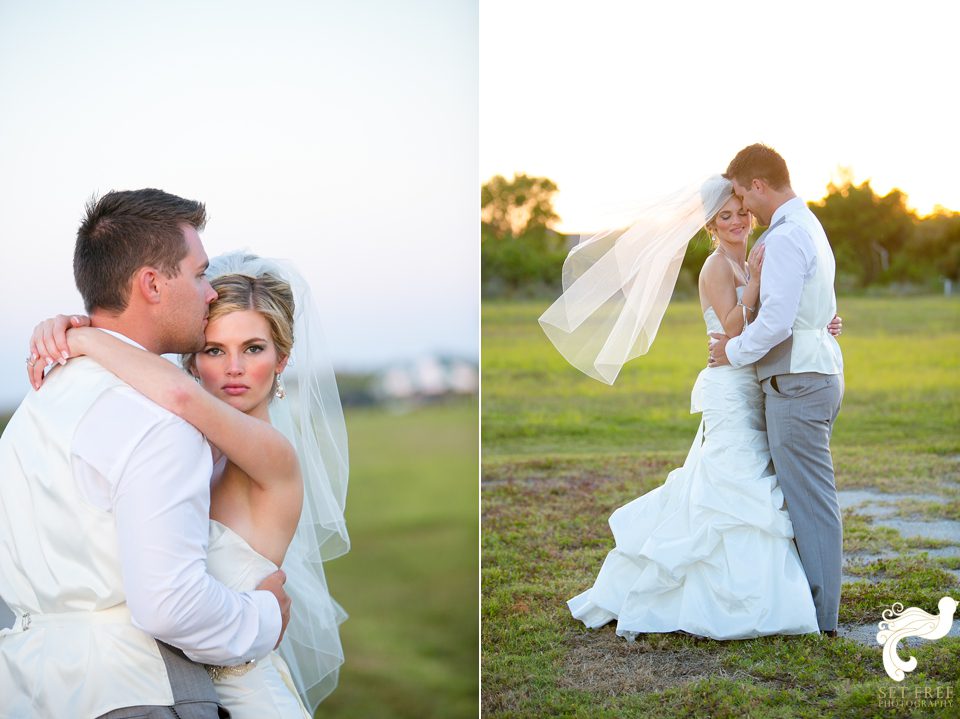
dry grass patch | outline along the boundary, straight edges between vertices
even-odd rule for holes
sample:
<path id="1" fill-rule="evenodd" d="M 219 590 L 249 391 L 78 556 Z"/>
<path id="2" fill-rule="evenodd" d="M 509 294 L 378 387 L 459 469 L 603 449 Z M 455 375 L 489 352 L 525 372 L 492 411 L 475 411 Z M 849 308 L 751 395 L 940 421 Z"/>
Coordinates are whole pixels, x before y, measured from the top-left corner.
<path id="1" fill-rule="evenodd" d="M 559 687 L 584 691 L 594 694 L 613 696 L 651 692 L 684 685 L 707 678 L 725 674 L 716 651 L 710 652 L 706 645 L 702 648 L 696 646 L 697 640 L 689 639 L 690 646 L 677 646 L 677 639 L 658 635 L 649 635 L 630 642 L 616 635 L 613 625 L 601 629 L 572 634 L 567 643 L 569 648 L 564 658 L 559 681 Z"/>

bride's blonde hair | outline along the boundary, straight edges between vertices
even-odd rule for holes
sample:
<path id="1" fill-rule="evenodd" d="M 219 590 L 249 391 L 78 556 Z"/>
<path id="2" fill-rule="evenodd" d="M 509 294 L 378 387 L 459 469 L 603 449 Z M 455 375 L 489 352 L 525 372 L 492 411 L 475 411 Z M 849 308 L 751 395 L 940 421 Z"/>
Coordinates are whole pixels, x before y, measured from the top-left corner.
<path id="1" fill-rule="evenodd" d="M 237 311 L 254 310 L 266 319 L 271 331 L 271 337 L 280 359 L 290 356 L 294 341 L 294 318 L 295 306 L 293 293 L 289 284 L 269 273 L 265 273 L 256 277 L 243 274 L 226 274 L 211 279 L 211 285 L 219 296 L 209 307 L 209 318 L 211 322 L 223 316 Z M 181 364 L 190 374 L 195 374 L 195 352 L 181 356 Z"/>

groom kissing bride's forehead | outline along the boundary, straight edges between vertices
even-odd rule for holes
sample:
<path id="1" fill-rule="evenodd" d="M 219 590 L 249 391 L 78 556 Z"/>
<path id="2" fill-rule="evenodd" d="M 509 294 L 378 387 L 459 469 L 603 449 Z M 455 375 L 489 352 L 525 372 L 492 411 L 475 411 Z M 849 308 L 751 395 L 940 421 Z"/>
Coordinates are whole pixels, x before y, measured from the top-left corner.
<path id="1" fill-rule="evenodd" d="M 27 395 L 0 438 L 0 595 L 16 616 L 12 627 L 0 631 L 0 665 L 16 670 L 0 672 L 0 697 L 9 716 L 164 716 L 217 717 L 219 700 L 204 665 L 241 665 L 265 656 L 278 644 L 290 612 L 279 571 L 251 591 L 233 591 L 208 573 L 206 563 L 210 516 L 211 451 L 204 437 L 192 424 L 151 401 L 89 357 L 31 355 L 28 360 L 37 391 Z M 205 222 L 204 205 L 154 189 L 109 193 L 90 203 L 78 233 L 74 258 L 75 277 L 93 328 L 152 354 L 202 350 L 208 306 L 217 296 L 206 276 L 207 257 L 198 234 Z M 43 375 L 43 366 L 53 361 L 62 364 Z"/>
<path id="2" fill-rule="evenodd" d="M 744 208 L 753 214 L 762 226 L 766 226 L 770 224 L 772 214 L 785 202 L 796 196 L 791 187 L 789 172 L 783 158 L 774 150 L 763 145 L 755 144 L 741 150 L 729 164 L 724 177 L 731 181 L 734 193 L 740 199 Z"/>
<path id="3" fill-rule="evenodd" d="M 209 263 L 199 235 L 207 222 L 204 204 L 152 189 L 109 193 L 97 201 L 91 201 L 79 230 L 74 255 L 74 271 L 76 284 L 95 326 L 113 329 L 120 315 L 130 338 L 155 353 L 187 353 L 200 350 L 204 343 L 203 328 L 208 306 L 217 296 L 204 274 Z"/>

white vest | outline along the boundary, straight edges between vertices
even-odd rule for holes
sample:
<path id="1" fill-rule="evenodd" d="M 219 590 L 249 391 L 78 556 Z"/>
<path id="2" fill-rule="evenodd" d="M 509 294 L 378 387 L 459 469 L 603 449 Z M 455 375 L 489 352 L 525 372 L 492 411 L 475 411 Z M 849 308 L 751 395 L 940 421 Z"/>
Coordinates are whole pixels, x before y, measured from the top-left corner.
<path id="1" fill-rule="evenodd" d="M 80 357 L 52 374 L 40 392 L 30 391 L 0 438 L 0 595 L 16 615 L 14 628 L 0 631 L 0 717 L 94 717 L 121 706 L 173 704 L 173 697 L 166 670 L 155 640 L 131 624 L 122 583 L 114 514 L 92 506 L 79 491 L 71 467 L 71 447 L 75 432 L 95 400 L 106 391 L 124 383 L 91 360 Z"/>
<path id="2" fill-rule="evenodd" d="M 816 270 L 804 282 L 796 318 L 793 324 L 791 336 L 773 348 L 756 363 L 758 379 L 762 380 L 774 375 L 807 372 L 813 372 L 832 375 L 843 373 L 843 361 L 839 344 L 826 328 L 836 313 L 836 297 L 834 289 L 835 261 L 833 253 L 821 224 L 814 214 L 807 208 L 803 207 L 784 216 L 781 221 L 785 224 L 791 223 L 802 228 L 810 237 L 816 252 Z"/>

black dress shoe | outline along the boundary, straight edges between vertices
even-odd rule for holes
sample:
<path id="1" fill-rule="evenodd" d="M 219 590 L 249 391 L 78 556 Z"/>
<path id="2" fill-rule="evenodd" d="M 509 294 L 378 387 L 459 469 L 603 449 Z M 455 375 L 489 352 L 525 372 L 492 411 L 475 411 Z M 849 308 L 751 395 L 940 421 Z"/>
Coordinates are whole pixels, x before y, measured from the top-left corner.
<path id="1" fill-rule="evenodd" d="M 837 638 L 838 634 L 837 630 L 826 630 L 822 632 L 822 636 L 823 635 L 830 638 Z"/>

